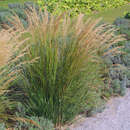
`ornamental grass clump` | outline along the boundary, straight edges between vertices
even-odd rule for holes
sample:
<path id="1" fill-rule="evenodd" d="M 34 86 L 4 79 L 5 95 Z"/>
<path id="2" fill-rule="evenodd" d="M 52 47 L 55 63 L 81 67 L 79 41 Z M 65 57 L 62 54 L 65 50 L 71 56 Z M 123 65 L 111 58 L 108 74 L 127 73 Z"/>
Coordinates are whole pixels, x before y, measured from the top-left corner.
<path id="1" fill-rule="evenodd" d="M 23 25 L 19 21 L 18 17 L 14 17 L 14 28 L 20 30 L 26 31 L 24 37 L 28 37 L 29 39 L 26 43 L 31 47 L 28 50 L 28 54 L 25 59 L 30 60 L 39 57 L 38 61 L 30 65 L 25 65 L 22 72 L 24 84 L 23 88 L 27 99 L 24 103 L 26 108 L 26 112 L 31 116 L 43 116 L 48 119 L 53 121 L 56 126 L 60 124 L 64 123 L 74 118 L 74 116 L 83 110 L 87 106 L 88 109 L 92 109 L 101 103 L 98 102 L 101 101 L 101 91 L 104 85 L 103 69 L 103 63 L 101 57 L 106 56 L 110 53 L 113 55 L 120 52 L 118 47 L 111 49 L 109 48 L 122 39 L 122 35 L 115 36 L 114 33 L 115 29 L 111 25 L 105 24 L 101 24 L 99 19 L 95 21 L 91 20 L 92 19 L 85 20 L 83 15 L 81 13 L 79 16 L 72 19 L 65 14 L 58 16 L 53 16 L 45 11 L 39 11 L 39 13 L 32 9 L 32 11 L 25 13 L 27 14 L 28 28 L 24 29 Z"/>
<path id="2" fill-rule="evenodd" d="M 29 39 L 27 39 L 22 40 L 21 38 L 23 33 L 20 29 L 20 33 L 19 31 L 14 29 L 15 28 L 10 28 L 6 30 L 4 30 L 4 29 L 0 31 L 0 123 L 4 123 L 5 126 L 8 127 L 15 125 L 13 124 L 16 120 L 23 121 L 30 121 L 30 120 L 19 117 L 16 117 L 14 110 L 16 109 L 17 103 L 16 101 L 9 98 L 9 96 L 7 96 L 10 91 L 10 89 L 9 89 L 13 84 L 15 82 L 20 78 L 21 67 L 26 64 L 30 64 L 32 62 L 30 61 L 26 61 L 24 58 L 25 55 L 27 55 L 27 50 L 29 46 L 28 46 L 24 43 Z"/>

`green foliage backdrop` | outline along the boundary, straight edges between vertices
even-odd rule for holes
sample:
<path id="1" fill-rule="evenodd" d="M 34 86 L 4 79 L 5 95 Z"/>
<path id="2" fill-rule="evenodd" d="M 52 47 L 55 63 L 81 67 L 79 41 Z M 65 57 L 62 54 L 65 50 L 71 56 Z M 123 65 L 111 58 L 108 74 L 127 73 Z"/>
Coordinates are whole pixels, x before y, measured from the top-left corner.
<path id="1" fill-rule="evenodd" d="M 103 10 L 107 8 L 114 8 L 122 5 L 127 3 L 129 1 L 127 0 L 38 0 L 38 3 L 43 7 L 47 6 L 47 8 L 49 12 L 53 12 L 57 14 L 58 13 L 62 11 L 72 10 L 71 11 L 71 15 L 76 15 L 80 13 L 82 13 L 87 14 L 87 15 L 92 13 L 94 11 L 99 11 Z"/>

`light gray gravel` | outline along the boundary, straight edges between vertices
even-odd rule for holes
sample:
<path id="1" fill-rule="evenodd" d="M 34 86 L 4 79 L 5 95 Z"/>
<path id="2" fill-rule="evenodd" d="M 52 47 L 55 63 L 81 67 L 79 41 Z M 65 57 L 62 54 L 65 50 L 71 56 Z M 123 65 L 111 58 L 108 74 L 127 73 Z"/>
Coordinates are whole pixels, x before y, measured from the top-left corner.
<path id="1" fill-rule="evenodd" d="M 70 128 L 72 130 L 130 130 L 130 89 L 127 89 L 127 92 L 125 96 L 123 97 L 119 97 L 113 98 L 107 103 L 106 108 L 102 113 L 98 113 L 98 114 L 92 117 L 87 118 L 82 122 L 77 123 L 73 124 Z"/>

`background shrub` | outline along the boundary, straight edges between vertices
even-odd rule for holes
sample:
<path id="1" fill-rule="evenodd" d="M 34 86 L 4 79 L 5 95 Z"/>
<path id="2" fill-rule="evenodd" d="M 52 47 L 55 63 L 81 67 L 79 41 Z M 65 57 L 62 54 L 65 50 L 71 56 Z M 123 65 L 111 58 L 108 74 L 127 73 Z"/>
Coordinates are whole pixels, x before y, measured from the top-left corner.
<path id="1" fill-rule="evenodd" d="M 127 3 L 127 1 L 123 0 L 102 0 L 104 1 L 100 0 L 38 0 L 39 6 L 40 4 L 43 8 L 46 7 L 47 7 L 48 11 L 52 13 L 60 13 L 64 11 L 69 11 L 67 10 L 71 11 L 70 15 L 76 15 L 80 13 L 82 13 L 87 14 L 87 15 L 92 13 L 94 11 L 99 11 L 103 10 L 107 8 L 111 8 L 115 7 L 114 8 L 122 5 Z"/>
<path id="2" fill-rule="evenodd" d="M 129 41 L 130 39 L 130 20 L 126 18 L 117 18 L 114 23 L 119 29 L 118 33 L 123 34 L 125 34 L 126 39 Z"/>
<path id="3" fill-rule="evenodd" d="M 125 69 L 125 73 L 123 73 L 124 77 L 125 81 L 124 79 L 124 84 L 126 87 L 130 87 L 130 77 L 129 72 L 130 74 L 130 68 L 129 70 L 130 66 L 130 19 L 126 18 L 126 15 L 123 19 L 123 17 L 121 18 L 117 18 L 114 23 L 118 28 L 119 26 L 119 30 L 118 33 L 123 34 L 125 35 L 126 41 L 125 40 L 122 44 L 124 45 L 124 50 L 123 48 L 124 54 L 120 55 L 120 59 L 121 59 L 120 61 L 123 66 Z"/>
<path id="4" fill-rule="evenodd" d="M 116 46 L 118 46 L 120 45 L 124 47 L 119 51 L 124 52 L 113 57 L 112 55 L 107 55 L 109 56 L 105 58 L 104 61 L 106 64 L 107 68 L 109 68 L 109 71 L 107 73 L 109 76 L 110 77 L 109 82 L 109 87 L 112 88 L 108 90 L 111 90 L 106 92 L 104 94 L 109 96 L 112 95 L 124 95 L 127 87 L 130 87 L 130 74 L 129 76 L 130 70 L 129 71 L 130 65 L 130 47 L 130 30 L 130 20 L 127 18 L 123 17 L 121 18 L 117 18 L 114 23 L 114 26 L 115 24 L 117 28 L 118 26 L 118 32 L 117 30 L 116 34 L 124 34 L 124 37 L 127 39 L 123 41 L 118 43 Z M 108 92 L 108 94 L 106 93 Z"/>
<path id="5" fill-rule="evenodd" d="M 34 2 L 25 2 L 24 4 L 16 3 L 8 4 L 8 8 L 7 9 L 1 8 L 0 11 L 0 28 L 5 28 L 6 30 L 6 27 L 4 25 L 6 24 L 10 26 L 13 26 L 10 20 L 8 19 L 11 19 L 12 16 L 17 15 L 20 19 L 20 20 L 23 24 L 25 28 L 28 26 L 27 20 L 26 22 L 27 17 L 24 11 L 25 10 L 31 11 L 32 6 L 33 7 L 38 11 L 39 9 L 38 5 L 33 3 Z"/>

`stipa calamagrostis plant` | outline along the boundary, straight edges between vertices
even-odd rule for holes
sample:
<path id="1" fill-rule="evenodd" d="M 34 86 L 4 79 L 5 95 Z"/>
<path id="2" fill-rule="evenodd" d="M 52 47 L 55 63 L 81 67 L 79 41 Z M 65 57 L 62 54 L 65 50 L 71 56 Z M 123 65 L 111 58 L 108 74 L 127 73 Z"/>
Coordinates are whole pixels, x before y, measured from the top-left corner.
<path id="1" fill-rule="evenodd" d="M 101 86 L 103 86 L 102 72 L 99 70 L 102 70 L 102 62 L 101 57 L 109 54 L 109 53 L 113 54 L 119 53 L 119 48 L 110 49 L 110 47 L 119 41 L 123 40 L 122 35 L 115 36 L 114 33 L 115 29 L 111 25 L 105 24 L 101 24 L 99 19 L 94 21 L 89 18 L 86 22 L 82 14 L 75 18 L 71 19 L 66 15 L 64 14 L 57 16 L 48 15 L 47 11 L 41 12 L 42 11 L 36 12 L 33 8 L 31 12 L 26 12 L 28 19 L 28 28 L 24 29 L 23 25 L 19 21 L 18 17 L 14 17 L 14 25 L 16 29 L 26 30 L 29 38 L 28 44 L 31 45 L 28 52 L 29 54 L 26 58 L 30 60 L 34 58 L 39 57 L 39 61 L 30 66 L 30 64 L 23 68 L 23 75 L 25 79 L 24 89 L 27 95 L 28 99 L 25 105 L 29 114 L 35 116 L 43 116 L 51 120 L 57 125 L 65 122 L 71 119 L 84 108 L 84 105 L 90 105 L 93 107 L 97 106 L 100 99 L 101 93 Z"/>
<path id="2" fill-rule="evenodd" d="M 10 122 L 8 122 L 9 119 L 14 120 L 24 121 L 31 122 L 34 124 L 35 124 L 33 121 L 19 117 L 14 117 L 16 116 L 8 113 L 13 113 L 11 112 L 16 106 L 17 102 L 11 100 L 7 97 L 7 93 L 11 90 L 8 89 L 13 83 L 15 81 L 19 78 L 21 69 L 21 65 L 22 66 L 26 64 L 29 64 L 33 61 L 28 61 L 23 59 L 26 54 L 27 56 L 27 50 L 29 46 L 28 46 L 24 43 L 29 39 L 20 40 L 20 38 L 24 32 L 14 31 L 14 28 L 10 28 L 7 30 L 2 30 L 0 33 L 0 123 L 7 123 L 8 126 Z"/>
<path id="3" fill-rule="evenodd" d="M 27 48 L 26 43 L 23 48 L 23 46 L 24 42 L 28 39 L 24 40 L 25 41 L 19 39 L 22 33 L 23 32 L 16 32 L 12 29 L 14 28 L 11 28 L 7 30 L 2 30 L 0 33 L 0 77 L 1 75 L 0 81 L 1 89 L 3 89 L 8 88 L 8 87 L 12 81 L 16 79 L 18 75 L 17 75 L 21 70 L 20 71 L 20 66 L 26 64 L 24 63 L 29 63 L 28 61 L 24 61 L 20 60 L 26 55 L 27 55 Z"/>

